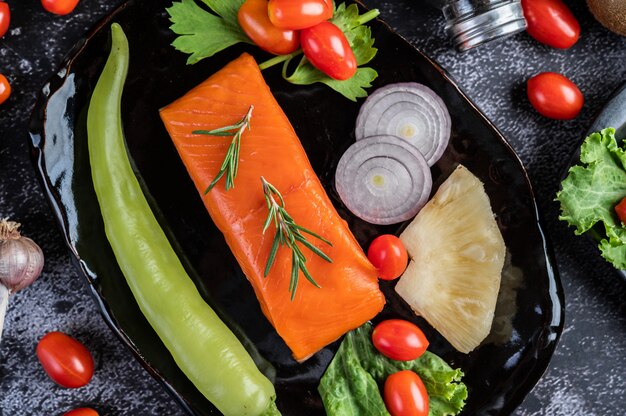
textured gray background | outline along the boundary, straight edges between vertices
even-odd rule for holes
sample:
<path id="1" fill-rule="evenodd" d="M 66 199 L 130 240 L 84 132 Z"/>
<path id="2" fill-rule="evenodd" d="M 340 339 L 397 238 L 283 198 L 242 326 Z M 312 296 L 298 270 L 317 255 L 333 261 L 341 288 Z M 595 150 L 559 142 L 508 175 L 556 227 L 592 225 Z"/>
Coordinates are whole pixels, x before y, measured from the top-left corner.
<path id="1" fill-rule="evenodd" d="M 369 1 L 365 4 L 380 8 L 385 19 L 402 34 L 445 67 L 468 94 L 505 135 L 519 154 L 531 177 L 549 236 L 554 246 L 566 297 L 566 321 L 563 336 L 546 374 L 515 413 L 519 416 L 560 415 L 566 416 L 621 415 L 626 413 L 626 317 L 625 310 L 626 286 L 615 272 L 597 256 L 590 245 L 556 220 L 558 207 L 552 201 L 569 154 L 578 146 L 583 134 L 612 91 L 626 80 L 626 38 L 611 34 L 594 21 L 581 0 L 567 1 L 582 25 L 582 38 L 568 51 L 555 50 L 537 43 L 525 34 L 461 55 L 452 50 L 443 31 L 443 18 L 419 0 Z M 105 415 L 183 415 L 176 405 L 115 338 L 100 318 L 84 281 L 75 272 L 35 178 L 28 155 L 26 136 L 29 114 L 39 89 L 69 49 L 89 27 L 121 1 L 83 0 L 73 14 L 64 18 L 43 12 L 37 0 L 8 0 L 13 12 L 10 32 L 0 42 L 0 71 L 11 79 L 15 94 L 0 109 L 0 217 L 10 217 L 24 224 L 23 231 L 39 243 L 47 256 L 44 273 L 37 283 L 12 298 L 0 351 L 0 416 L 29 415 L 60 415 L 74 406 L 91 405 Z M 34 352 L 38 339 L 50 330 L 62 330 L 82 340 L 94 354 L 97 373 L 86 388 L 70 390 L 57 387 L 45 375 L 37 362 Z M 524 81 L 534 74 L 546 70 L 564 73 L 578 84 L 587 99 L 581 115 L 573 121 L 553 121 L 537 116 L 525 98 Z"/>

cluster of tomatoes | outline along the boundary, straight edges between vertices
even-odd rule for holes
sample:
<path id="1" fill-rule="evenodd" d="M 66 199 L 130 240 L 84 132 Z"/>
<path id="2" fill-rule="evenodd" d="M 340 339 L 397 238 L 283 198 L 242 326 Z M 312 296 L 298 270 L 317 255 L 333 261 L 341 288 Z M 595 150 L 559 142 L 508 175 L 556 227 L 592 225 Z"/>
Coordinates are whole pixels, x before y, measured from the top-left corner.
<path id="1" fill-rule="evenodd" d="M 37 356 L 44 370 L 52 380 L 62 387 L 69 388 L 78 388 L 87 385 L 93 376 L 94 372 L 94 361 L 90 352 L 84 345 L 75 339 L 61 332 L 54 331 L 49 333 L 42 337 L 37 346 L 36 351 Z M 98 416 L 97 412 L 90 408 L 77 408 L 64 414 L 64 416 Z"/>
<path id="2" fill-rule="evenodd" d="M 415 325 L 408 321 L 400 319 L 390 319 L 381 322 L 374 329 L 372 336 L 372 343 L 379 352 L 390 359 L 400 361 L 410 361 L 418 358 L 428 349 L 429 343 L 423 332 Z M 414 372 L 410 370 L 404 370 L 390 375 L 385 381 L 383 395 L 385 404 L 391 416 L 428 416 L 429 403 L 427 391 L 420 377 Z M 399 277 L 407 267 L 408 259 L 408 254 L 401 240 L 393 235 L 386 234 L 380 236 L 373 240 L 368 249 L 368 259 L 377 268 L 379 277 L 384 280 L 393 280 Z"/>
<path id="3" fill-rule="evenodd" d="M 304 54 L 311 64 L 333 79 L 344 80 L 351 78 L 357 70 L 357 64 L 355 56 L 346 37 L 340 28 L 327 20 L 333 18 L 333 5 L 331 0 L 246 0 L 240 8 L 238 14 L 238 21 L 243 30 L 252 41 L 263 50 L 276 55 L 288 55 L 295 52 L 301 47 Z"/>
<path id="4" fill-rule="evenodd" d="M 528 34 L 538 41 L 549 46 L 560 49 L 567 49 L 571 47 L 578 41 L 580 34 L 580 25 L 569 9 L 562 0 L 522 0 L 522 6 L 528 26 L 527 30 Z M 527 93 L 532 106 L 542 115 L 549 118 L 566 120 L 575 118 L 580 112 L 584 103 L 584 98 L 578 87 L 564 75 L 552 72 L 543 72 L 527 80 Z"/>
<path id="5" fill-rule="evenodd" d="M 71 13 L 78 4 L 79 0 L 41 0 L 41 4 L 45 10 L 51 13 L 59 15 L 65 15 Z M 5 1 L 0 0 L 0 39 L 7 33 L 10 23 L 10 19 L 11 17 L 9 5 Z M 11 94 L 11 86 L 7 77 L 0 72 L 0 105 L 8 99 Z"/>

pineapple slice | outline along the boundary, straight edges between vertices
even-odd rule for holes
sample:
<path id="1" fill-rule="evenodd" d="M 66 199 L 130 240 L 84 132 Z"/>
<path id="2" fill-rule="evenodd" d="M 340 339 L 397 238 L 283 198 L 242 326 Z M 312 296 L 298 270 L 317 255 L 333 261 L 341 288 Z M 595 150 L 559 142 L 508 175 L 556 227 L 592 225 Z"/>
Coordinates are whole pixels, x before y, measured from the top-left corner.
<path id="1" fill-rule="evenodd" d="M 395 289 L 417 314 L 421 315 L 459 351 L 467 353 L 476 348 L 489 334 L 493 319 L 505 255 L 505 245 L 491 209 L 489 200 L 479 179 L 460 164 L 400 236 L 411 258 L 409 265 L 399 281 Z"/>

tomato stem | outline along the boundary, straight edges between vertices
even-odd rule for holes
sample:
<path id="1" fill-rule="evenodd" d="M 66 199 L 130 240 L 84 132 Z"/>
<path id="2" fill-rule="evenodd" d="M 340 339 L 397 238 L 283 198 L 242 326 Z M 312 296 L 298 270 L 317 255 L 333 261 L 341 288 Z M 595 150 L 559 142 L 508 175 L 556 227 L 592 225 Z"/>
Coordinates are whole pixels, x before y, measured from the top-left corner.
<path id="1" fill-rule="evenodd" d="M 360 15 L 356 22 L 357 22 L 357 26 L 363 25 L 374 19 L 379 16 L 380 12 L 378 9 L 372 9 L 362 15 Z"/>
<path id="2" fill-rule="evenodd" d="M 259 64 L 259 66 L 260 70 L 264 70 L 271 67 L 291 59 L 296 56 L 301 55 L 303 50 L 299 49 L 289 54 L 283 55 L 279 55 L 272 58 Z"/>

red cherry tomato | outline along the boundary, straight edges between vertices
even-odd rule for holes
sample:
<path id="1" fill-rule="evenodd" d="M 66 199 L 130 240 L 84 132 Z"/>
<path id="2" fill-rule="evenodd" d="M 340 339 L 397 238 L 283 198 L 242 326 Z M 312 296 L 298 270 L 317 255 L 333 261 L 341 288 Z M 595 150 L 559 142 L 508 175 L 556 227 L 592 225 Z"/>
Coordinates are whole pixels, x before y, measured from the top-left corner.
<path id="1" fill-rule="evenodd" d="M 580 25 L 577 20 L 566 5 L 562 0 L 522 0 L 523 11 L 527 22 L 527 31 L 534 39 L 551 47 L 565 49 L 569 48 L 575 44 L 579 38 L 580 34 Z"/>
<path id="2" fill-rule="evenodd" d="M 50 377 L 54 381 L 63 387 L 70 388 L 74 388 L 81 387 L 87 384 L 93 376 L 94 368 L 93 358 L 87 348 L 77 340 L 61 332 L 50 332 L 43 337 L 39 342 L 36 349 L 37 356 L 45 371 Z"/>
<path id="3" fill-rule="evenodd" d="M 94 410 L 90 408 L 78 408 L 67 412 L 62 416 L 99 416 L 99 414 Z"/>
<path id="4" fill-rule="evenodd" d="M 268 16 L 268 0 L 246 0 L 239 10 L 238 15 L 238 20 L 240 25 L 248 37 L 258 46 L 262 49 L 270 53 L 278 55 L 282 55 L 291 53 L 298 49 L 299 45 L 298 31 L 279 29 L 272 24 Z"/>
<path id="5" fill-rule="evenodd" d="M 529 100 L 535 109 L 541 114 L 549 118 L 564 120 L 575 118 L 582 109 L 584 102 L 584 98 L 581 92 L 575 84 L 563 75 L 557 73 L 545 72 L 537 75 L 531 78 L 527 81 L 527 92 Z"/>
<path id="6" fill-rule="evenodd" d="M 45 10 L 51 13 L 59 15 L 66 15 L 72 12 L 75 8 L 79 2 L 79 0 L 41 0 L 41 4 Z"/>
<path id="7" fill-rule="evenodd" d="M 269 4 L 268 11 L 271 22 L 277 27 L 285 29 L 299 30 L 314 26 L 333 17 L 333 6 L 331 0 L 269 0 Z"/>
<path id="8" fill-rule="evenodd" d="M 4 103 L 9 97 L 11 94 L 11 86 L 8 80 L 4 75 L 0 74 L 0 104 Z"/>
<path id="9" fill-rule="evenodd" d="M 392 416 L 427 416 L 429 409 L 429 401 L 425 386 L 419 376 L 411 370 L 405 370 L 390 375 L 386 380 L 384 386 L 384 399 L 387 409 Z"/>
<path id="10" fill-rule="evenodd" d="M 393 235 L 381 235 L 374 240 L 369 246 L 367 254 L 369 260 L 377 269 L 380 278 L 384 280 L 392 280 L 397 278 L 403 273 L 407 266 L 408 258 L 407 252 L 401 240 L 397 237 Z"/>
<path id="11" fill-rule="evenodd" d="M 332 23 L 326 21 L 301 31 L 300 40 L 303 51 L 308 60 L 317 68 L 333 79 L 342 80 L 348 79 L 354 75 L 357 69 L 357 64 L 356 59 L 347 39 L 342 31 Z"/>
<path id="12" fill-rule="evenodd" d="M 417 359 L 425 352 L 429 345 L 429 343 L 424 334 L 419 327 L 408 321 L 399 319 L 391 319 L 379 323 L 375 328 L 372 334 L 372 341 L 374 346 L 380 353 L 393 360 L 406 361 Z"/>
<path id="13" fill-rule="evenodd" d="M 614 207 L 615 211 L 618 217 L 623 224 L 626 224 L 626 197 L 625 197 Z"/>
<path id="14" fill-rule="evenodd" d="M 10 9 L 8 3 L 0 1 L 0 39 L 7 33 L 9 27 L 10 21 Z"/>

